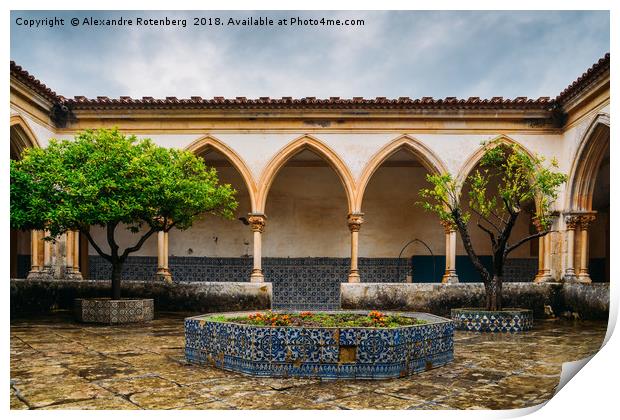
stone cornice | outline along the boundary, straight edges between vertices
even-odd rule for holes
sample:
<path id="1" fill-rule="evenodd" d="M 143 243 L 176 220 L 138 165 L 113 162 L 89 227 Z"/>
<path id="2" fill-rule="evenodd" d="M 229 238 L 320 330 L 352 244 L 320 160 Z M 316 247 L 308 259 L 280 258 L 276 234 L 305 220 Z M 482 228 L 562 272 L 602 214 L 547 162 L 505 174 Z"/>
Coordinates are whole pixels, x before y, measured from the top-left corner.
<path id="1" fill-rule="evenodd" d="M 325 116 L 348 118 L 370 118 L 377 117 L 400 118 L 414 117 L 421 118 L 449 118 L 455 115 L 463 117 L 463 113 L 479 118 L 501 118 L 526 120 L 532 126 L 547 126 L 557 124 L 553 122 L 558 110 L 575 101 L 591 90 L 596 88 L 609 74 L 611 55 L 607 54 L 596 63 L 554 99 L 547 97 L 532 99 L 525 97 L 510 99 L 499 97 L 484 99 L 477 97 L 462 99 L 451 97 L 436 99 L 429 97 L 414 99 L 407 97 L 392 99 L 381 97 L 370 99 L 359 97 L 347 99 L 336 97 L 321 99 L 310 97 L 296 99 L 291 97 L 274 98 L 264 97 L 253 99 L 242 97 L 231 99 L 216 97 L 209 99 L 196 96 L 186 99 L 171 97 L 161 98 L 145 97 L 138 99 L 125 96 L 110 98 L 103 96 L 88 98 L 81 96 L 66 98 L 58 94 L 14 62 L 9 63 L 12 85 L 14 80 L 51 104 L 58 105 L 82 118 L 94 113 L 100 118 L 102 112 L 110 117 L 116 114 L 136 113 L 135 118 L 144 113 L 186 113 L 207 114 L 215 117 L 230 118 L 236 116 L 254 118 L 268 116 L 281 118 Z"/>

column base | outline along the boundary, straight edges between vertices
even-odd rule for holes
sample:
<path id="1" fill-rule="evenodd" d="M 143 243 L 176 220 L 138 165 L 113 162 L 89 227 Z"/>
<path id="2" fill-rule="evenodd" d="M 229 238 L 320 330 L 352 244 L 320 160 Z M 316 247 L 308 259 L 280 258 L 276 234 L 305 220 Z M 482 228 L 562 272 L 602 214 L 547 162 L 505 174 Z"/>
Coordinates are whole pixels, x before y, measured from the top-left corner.
<path id="1" fill-rule="evenodd" d="M 52 280 L 53 278 L 53 273 L 46 270 L 30 270 L 26 278 L 28 280 Z"/>
<path id="2" fill-rule="evenodd" d="M 250 278 L 250 282 L 255 283 L 260 283 L 264 282 L 264 277 L 263 273 L 261 269 L 254 269 L 251 274 Z"/>
<path id="3" fill-rule="evenodd" d="M 361 282 L 361 278 L 358 270 L 351 270 L 348 277 L 348 283 L 359 283 Z"/>
<path id="4" fill-rule="evenodd" d="M 171 284 L 173 279 L 171 272 L 166 268 L 158 268 L 158 270 L 156 274 L 156 280 Z"/>
<path id="5" fill-rule="evenodd" d="M 64 279 L 69 280 L 83 280 L 83 277 L 81 272 L 77 271 L 71 271 L 69 272 L 65 272 Z"/>
<path id="6" fill-rule="evenodd" d="M 589 275 L 589 273 L 580 273 L 577 277 L 577 283 L 585 284 L 589 284 L 593 282 L 592 281 Z"/>
<path id="7" fill-rule="evenodd" d="M 455 273 L 457 272 L 448 272 L 443 275 L 442 279 L 442 283 L 445 284 L 454 284 L 459 283 L 459 279 L 457 274 Z"/>
<path id="8" fill-rule="evenodd" d="M 541 283 L 550 282 L 554 282 L 554 280 L 552 276 L 550 274 L 546 273 L 540 273 L 536 275 L 533 281 L 535 283 Z"/>
<path id="9" fill-rule="evenodd" d="M 576 283 L 578 282 L 576 273 L 575 273 L 574 269 L 570 268 L 571 269 L 567 269 L 562 278 L 562 281 L 568 283 Z"/>

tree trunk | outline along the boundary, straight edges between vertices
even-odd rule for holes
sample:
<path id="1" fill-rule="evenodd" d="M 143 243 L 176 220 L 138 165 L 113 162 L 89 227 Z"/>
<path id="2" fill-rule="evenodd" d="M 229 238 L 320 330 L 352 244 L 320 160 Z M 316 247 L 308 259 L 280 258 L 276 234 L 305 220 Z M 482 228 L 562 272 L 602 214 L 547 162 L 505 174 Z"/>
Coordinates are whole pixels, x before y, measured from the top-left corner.
<path id="1" fill-rule="evenodd" d="M 115 300 L 119 300 L 121 297 L 121 274 L 122 270 L 123 262 L 118 260 L 112 261 L 112 270 L 111 281 L 112 285 L 111 295 L 111 299 Z"/>
<path id="2" fill-rule="evenodd" d="M 486 310 L 491 311 L 502 311 L 502 277 L 494 274 L 490 282 L 486 288 Z"/>

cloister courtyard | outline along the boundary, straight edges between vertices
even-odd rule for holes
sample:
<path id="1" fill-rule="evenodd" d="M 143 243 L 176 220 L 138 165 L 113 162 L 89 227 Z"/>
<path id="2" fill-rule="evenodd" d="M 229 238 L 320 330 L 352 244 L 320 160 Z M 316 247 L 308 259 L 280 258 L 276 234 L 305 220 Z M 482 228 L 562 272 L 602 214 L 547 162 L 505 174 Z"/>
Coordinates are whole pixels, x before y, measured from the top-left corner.
<path id="1" fill-rule="evenodd" d="M 610 54 L 606 54 L 554 98 L 420 98 L 237 98 L 64 97 L 13 61 L 10 68 L 11 248 L 10 408 L 17 409 L 512 409 L 544 404 L 555 394 L 563 364 L 596 354 L 605 337 L 610 304 Z M 323 311 L 347 311 L 361 319 L 343 319 L 315 316 Z M 248 313 L 247 319 L 227 318 L 222 312 Z M 286 310 L 307 323 L 291 324 L 289 315 Z"/>
<path id="2" fill-rule="evenodd" d="M 537 322 L 533 330 L 523 334 L 456 332 L 454 362 L 447 367 L 434 369 L 406 378 L 378 381 L 323 381 L 314 379 L 256 378 L 210 367 L 189 365 L 184 357 L 183 316 L 191 314 L 163 313 L 155 320 L 139 328 L 131 326 L 95 326 L 76 323 L 68 312 L 58 312 L 53 315 L 14 319 L 11 324 L 11 409 L 329 409 L 507 409 L 534 406 L 550 400 L 559 381 L 562 363 L 581 359 L 597 353 L 605 335 L 607 322 L 554 320 Z"/>

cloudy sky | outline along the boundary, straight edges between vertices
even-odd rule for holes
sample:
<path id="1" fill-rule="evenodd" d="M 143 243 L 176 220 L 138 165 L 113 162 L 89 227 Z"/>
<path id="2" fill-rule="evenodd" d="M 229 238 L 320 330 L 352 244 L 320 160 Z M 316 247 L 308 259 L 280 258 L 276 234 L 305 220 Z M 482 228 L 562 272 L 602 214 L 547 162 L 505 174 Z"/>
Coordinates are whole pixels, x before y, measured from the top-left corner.
<path id="1" fill-rule="evenodd" d="M 275 11 L 249 12 L 26 12 L 12 11 L 11 16 L 11 58 L 63 96 L 175 96 L 180 98 L 193 96 L 258 97 L 304 96 L 424 97 L 555 96 L 609 50 L 609 12 L 573 12 L 569 11 L 535 12 L 341 12 L 279 12 Z M 193 27 L 193 17 L 244 18 L 266 16 L 275 19 L 297 16 L 304 18 L 364 19 L 365 25 L 353 27 L 268 27 Z M 67 24 L 73 17 L 120 18 L 187 18 L 187 27 L 78 27 L 30 28 L 16 25 L 16 18 L 40 19 L 54 17 L 64 18 Z"/>

